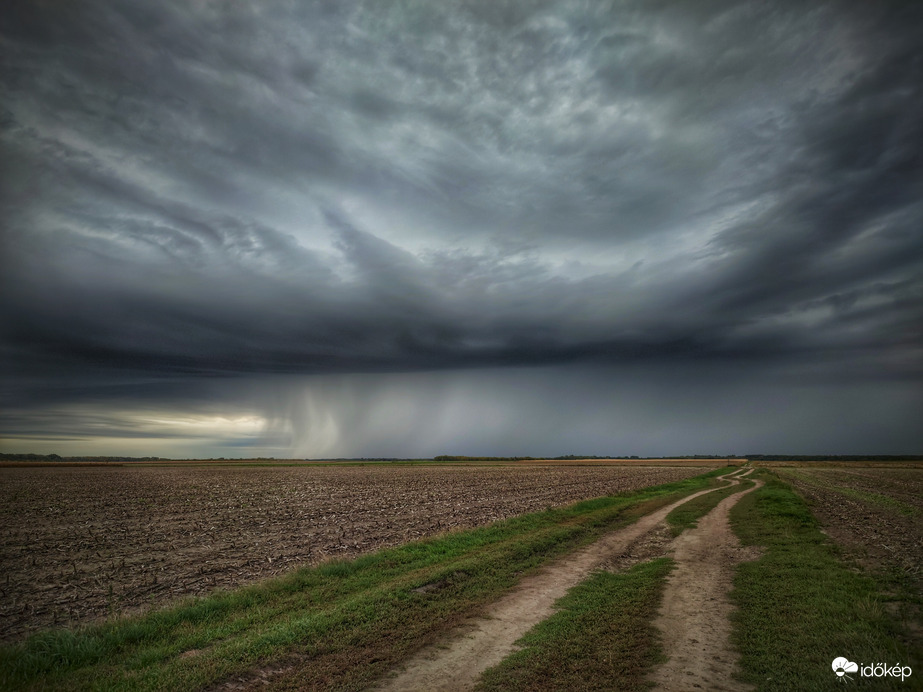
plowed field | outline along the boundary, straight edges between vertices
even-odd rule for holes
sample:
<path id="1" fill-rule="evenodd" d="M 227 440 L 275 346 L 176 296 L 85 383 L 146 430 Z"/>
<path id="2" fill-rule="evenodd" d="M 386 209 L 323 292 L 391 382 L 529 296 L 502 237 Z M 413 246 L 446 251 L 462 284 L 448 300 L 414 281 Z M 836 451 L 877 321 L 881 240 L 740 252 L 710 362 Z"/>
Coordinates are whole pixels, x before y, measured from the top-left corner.
<path id="1" fill-rule="evenodd" d="M 923 475 L 923 468 L 776 468 L 779 474 L 805 496 L 827 533 L 837 542 L 848 549 L 861 562 L 871 567 L 898 571 L 917 581 L 923 580 Z"/>
<path id="2" fill-rule="evenodd" d="M 703 472 L 702 467 L 561 465 L 540 466 L 399 466 L 199 467 L 195 466 L 131 467 L 0 468 L 0 640 L 10 640 L 39 628 L 92 620 L 163 604 L 177 598 L 237 586 L 289 570 L 295 566 L 348 557 L 458 528 L 471 527 L 527 512 L 691 477 Z"/>

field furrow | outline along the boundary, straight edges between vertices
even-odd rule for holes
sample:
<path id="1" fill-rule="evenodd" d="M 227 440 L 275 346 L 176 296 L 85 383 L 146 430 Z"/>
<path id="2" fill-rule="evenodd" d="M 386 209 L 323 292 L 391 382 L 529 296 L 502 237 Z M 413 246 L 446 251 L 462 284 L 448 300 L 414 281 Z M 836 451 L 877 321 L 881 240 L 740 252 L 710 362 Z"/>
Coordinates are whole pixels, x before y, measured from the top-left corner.
<path id="1" fill-rule="evenodd" d="M 333 558 L 348 558 L 423 537 L 486 524 L 515 515 L 687 478 L 704 471 L 699 467 L 604 465 L 406 466 L 392 465 L 357 466 L 159 467 L 0 468 L 0 640 L 10 640 L 43 627 L 96 620 L 113 614 L 134 612 L 183 597 L 241 585 Z"/>
<path id="2" fill-rule="evenodd" d="M 923 469 L 906 469 L 862 468 L 823 469 L 803 467 L 799 468 L 777 468 L 777 472 L 806 498 L 826 533 L 860 562 L 871 568 L 896 571 L 915 581 L 922 578 L 923 551 Z"/>

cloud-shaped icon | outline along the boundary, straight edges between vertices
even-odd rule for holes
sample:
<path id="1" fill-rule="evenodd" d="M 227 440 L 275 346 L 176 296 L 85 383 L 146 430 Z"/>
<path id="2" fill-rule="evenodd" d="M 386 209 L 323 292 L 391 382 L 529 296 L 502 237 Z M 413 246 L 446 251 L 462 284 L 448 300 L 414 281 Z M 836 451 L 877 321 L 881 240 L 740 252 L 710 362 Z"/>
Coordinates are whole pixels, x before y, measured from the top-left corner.
<path id="1" fill-rule="evenodd" d="M 849 661 L 844 657 L 838 657 L 832 661 L 832 668 L 838 677 L 842 677 L 847 673 L 854 673 L 858 671 L 858 665 L 854 662 Z"/>

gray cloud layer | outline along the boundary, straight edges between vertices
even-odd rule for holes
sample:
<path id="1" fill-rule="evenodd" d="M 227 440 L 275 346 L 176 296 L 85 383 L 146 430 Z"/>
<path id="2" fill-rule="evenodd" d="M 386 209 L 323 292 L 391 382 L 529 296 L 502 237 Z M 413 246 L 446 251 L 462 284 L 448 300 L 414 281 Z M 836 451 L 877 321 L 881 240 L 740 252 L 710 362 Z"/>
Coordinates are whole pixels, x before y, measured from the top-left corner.
<path id="1" fill-rule="evenodd" d="M 274 4 L 11 2 L 4 10 L 0 88 L 2 398 L 6 409 L 80 402 L 118 392 L 155 399 L 166 381 L 174 402 L 186 400 L 204 377 L 450 370 L 502 366 L 745 367 L 818 383 L 921 381 L 923 307 L 923 9 L 913 3 L 399 2 Z M 28 427 L 19 414 L 8 417 L 7 431 Z M 919 444 L 919 435 L 905 429 L 902 444 Z"/>

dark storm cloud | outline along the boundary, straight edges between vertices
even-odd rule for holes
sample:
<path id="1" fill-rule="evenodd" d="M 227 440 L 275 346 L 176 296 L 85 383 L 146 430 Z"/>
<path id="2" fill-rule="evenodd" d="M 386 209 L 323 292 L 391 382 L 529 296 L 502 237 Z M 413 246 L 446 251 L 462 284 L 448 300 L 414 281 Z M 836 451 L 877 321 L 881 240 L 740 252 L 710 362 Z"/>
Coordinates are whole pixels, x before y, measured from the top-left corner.
<path id="1" fill-rule="evenodd" d="M 274 3 L 11 2 L 0 27 L 0 215 L 0 347 L 4 407 L 119 399 L 184 402 L 207 418 L 213 403 L 194 400 L 206 377 L 452 370 L 497 366 L 748 367 L 815 382 L 920 380 L 923 318 L 923 10 L 912 3 L 395 2 L 278 4 Z M 260 398 L 263 412 L 280 408 Z M 29 428 L 19 419 L 5 430 Z"/>

